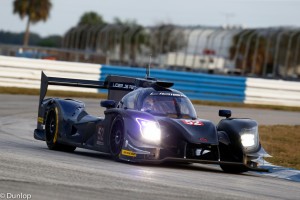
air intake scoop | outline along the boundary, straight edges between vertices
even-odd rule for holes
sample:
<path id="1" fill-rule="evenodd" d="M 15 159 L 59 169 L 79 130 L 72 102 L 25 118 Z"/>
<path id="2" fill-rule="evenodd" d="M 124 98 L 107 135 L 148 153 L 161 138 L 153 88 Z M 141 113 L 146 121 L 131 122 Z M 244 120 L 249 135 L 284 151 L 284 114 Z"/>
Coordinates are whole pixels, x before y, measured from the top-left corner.
<path id="1" fill-rule="evenodd" d="M 172 87 L 174 84 L 175 83 L 170 82 L 158 81 L 156 82 L 155 83 L 155 84 L 161 87 L 168 88 Z"/>

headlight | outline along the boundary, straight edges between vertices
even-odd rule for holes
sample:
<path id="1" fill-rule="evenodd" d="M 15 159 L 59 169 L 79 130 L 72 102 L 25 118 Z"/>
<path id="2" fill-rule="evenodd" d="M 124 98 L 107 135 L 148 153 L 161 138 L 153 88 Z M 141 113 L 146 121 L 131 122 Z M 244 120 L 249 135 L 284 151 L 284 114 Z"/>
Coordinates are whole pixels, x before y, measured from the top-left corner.
<path id="1" fill-rule="evenodd" d="M 160 141 L 161 137 L 161 131 L 158 123 L 154 121 L 138 118 L 136 119 L 140 127 L 140 130 L 143 138 L 150 141 L 156 142 Z"/>
<path id="2" fill-rule="evenodd" d="M 257 127 L 255 127 L 248 129 L 244 129 L 240 132 L 241 138 L 241 142 L 244 147 L 251 147 L 257 144 L 258 136 L 258 131 Z"/>

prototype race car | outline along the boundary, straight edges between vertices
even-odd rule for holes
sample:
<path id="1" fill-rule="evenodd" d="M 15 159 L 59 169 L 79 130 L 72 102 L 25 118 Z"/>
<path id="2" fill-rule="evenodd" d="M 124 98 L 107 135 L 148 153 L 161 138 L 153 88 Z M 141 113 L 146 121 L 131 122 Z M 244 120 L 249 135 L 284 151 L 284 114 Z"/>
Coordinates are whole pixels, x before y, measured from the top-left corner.
<path id="1" fill-rule="evenodd" d="M 161 163 L 166 162 L 171 162 L 217 164 L 226 172 L 239 173 L 250 170 L 263 171 L 267 170 L 258 167 L 258 159 L 268 156 L 262 147 L 259 140 L 258 125 L 254 120 L 242 118 L 231 118 L 231 110 L 219 110 L 219 116 L 224 117 L 217 126 L 208 120 L 198 118 L 195 110 L 190 100 L 183 93 L 171 88 L 174 83 L 158 81 L 152 78 L 136 78 L 108 75 L 104 81 L 96 81 L 48 77 L 42 72 L 37 127 L 34 132 L 34 139 L 45 141 L 49 149 L 53 150 L 74 151 L 77 147 L 89 149 L 111 154 L 114 159 L 120 161 Z M 101 106 L 106 108 L 103 117 L 93 116 L 87 113 L 83 102 L 71 99 L 50 98 L 44 99 L 49 85 L 56 85 L 108 89 L 108 99 L 100 102 Z"/>

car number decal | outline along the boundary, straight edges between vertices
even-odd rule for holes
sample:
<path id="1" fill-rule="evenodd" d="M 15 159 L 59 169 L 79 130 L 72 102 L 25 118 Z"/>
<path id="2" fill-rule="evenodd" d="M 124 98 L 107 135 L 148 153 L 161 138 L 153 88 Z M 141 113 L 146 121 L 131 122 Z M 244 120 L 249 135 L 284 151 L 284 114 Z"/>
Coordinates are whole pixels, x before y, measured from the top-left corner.
<path id="1" fill-rule="evenodd" d="M 198 120 L 182 120 L 183 123 L 188 125 L 199 126 L 203 126 L 204 125 L 203 122 L 202 122 Z"/>

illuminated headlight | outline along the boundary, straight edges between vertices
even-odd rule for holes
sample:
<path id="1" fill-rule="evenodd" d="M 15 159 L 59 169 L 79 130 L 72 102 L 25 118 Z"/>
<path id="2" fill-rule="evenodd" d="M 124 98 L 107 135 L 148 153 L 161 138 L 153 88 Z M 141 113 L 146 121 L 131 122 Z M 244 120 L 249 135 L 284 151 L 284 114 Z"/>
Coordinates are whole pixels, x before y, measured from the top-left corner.
<path id="1" fill-rule="evenodd" d="M 257 127 L 255 127 L 248 129 L 244 129 L 240 132 L 241 138 L 241 142 L 244 147 L 251 147 L 257 144 L 258 134 Z"/>
<path id="2" fill-rule="evenodd" d="M 158 142 L 160 141 L 161 137 L 161 131 L 158 123 L 154 121 L 138 118 L 136 119 L 140 127 L 140 130 L 143 138 L 149 141 Z"/>

